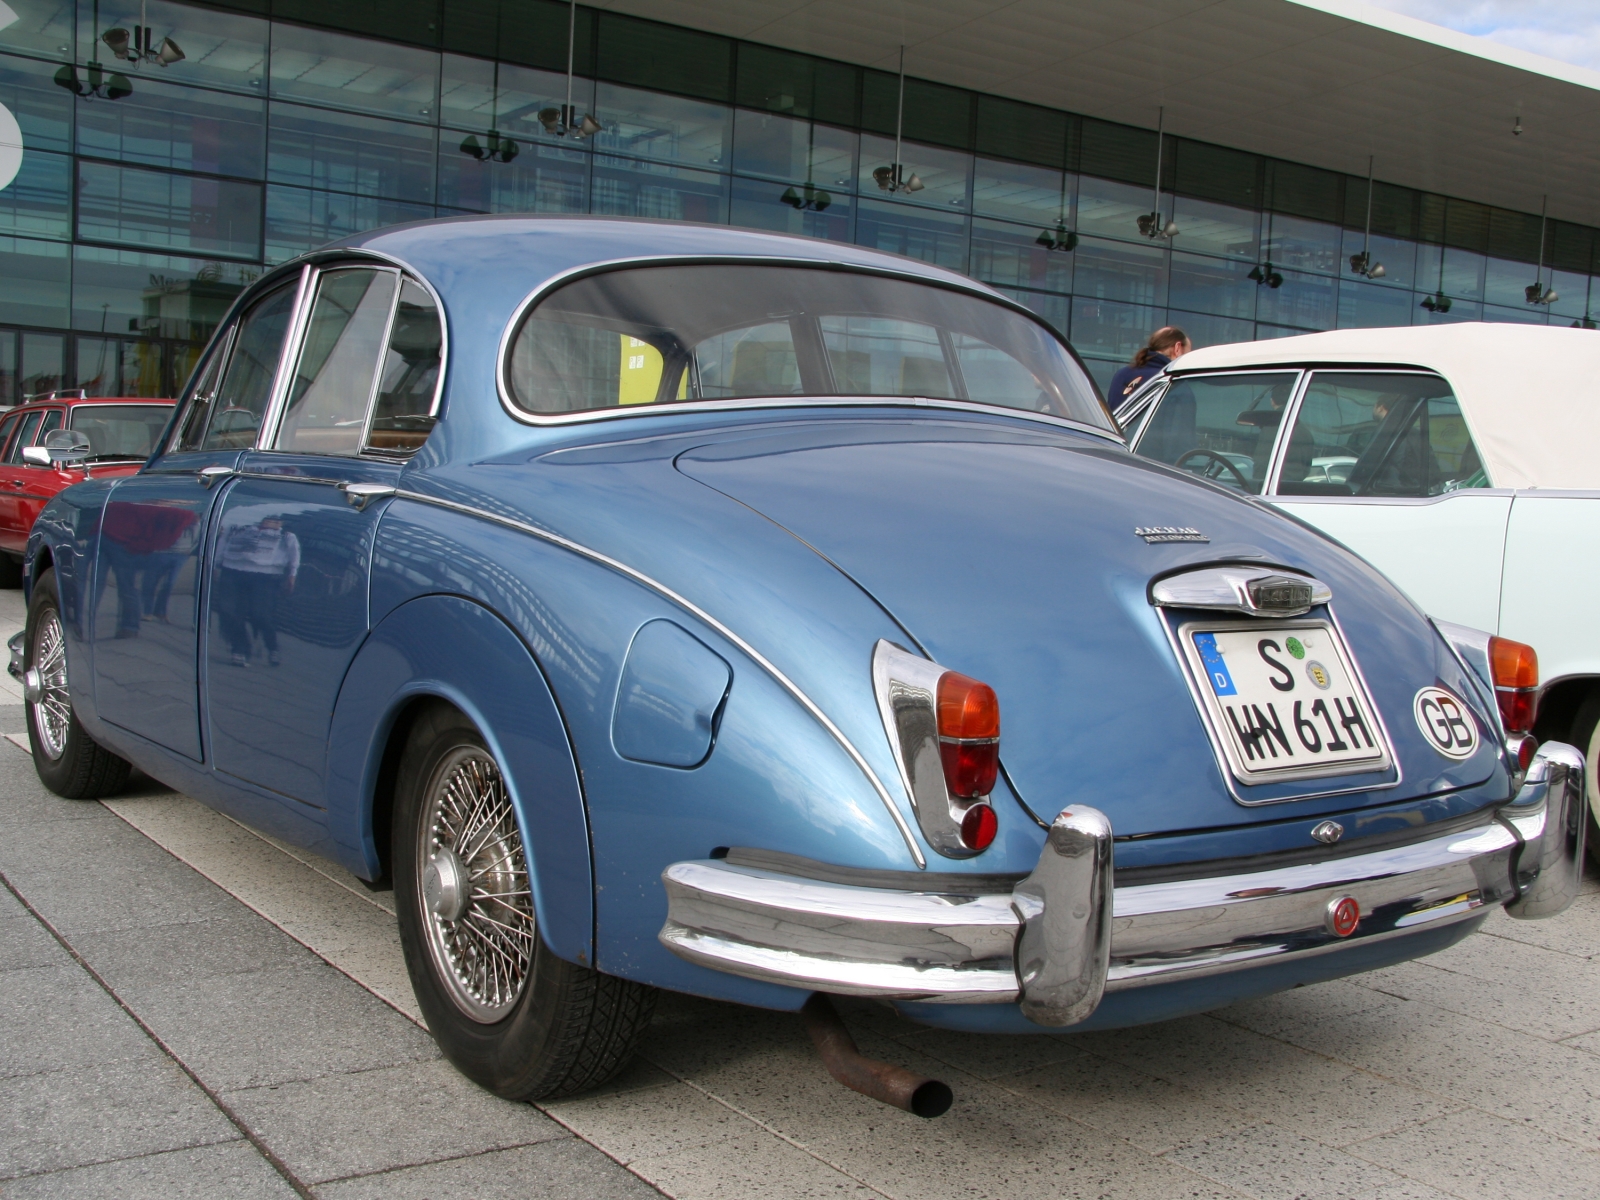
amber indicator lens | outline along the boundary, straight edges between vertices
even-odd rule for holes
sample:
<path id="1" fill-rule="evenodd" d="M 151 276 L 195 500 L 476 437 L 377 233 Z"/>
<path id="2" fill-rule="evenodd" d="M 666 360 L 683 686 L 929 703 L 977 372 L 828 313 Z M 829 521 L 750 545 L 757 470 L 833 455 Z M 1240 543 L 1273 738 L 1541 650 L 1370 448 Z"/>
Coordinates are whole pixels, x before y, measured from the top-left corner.
<path id="1" fill-rule="evenodd" d="M 972 850 L 984 850 L 994 841 L 998 827 L 998 821 L 993 809 L 987 804 L 976 804 L 967 810 L 961 822 L 961 837 L 964 844 Z"/>
<path id="2" fill-rule="evenodd" d="M 971 798 L 989 795 L 996 781 L 999 763 L 999 709 L 997 695 L 988 685 L 955 672 L 946 672 L 939 680 L 937 692 L 938 724 L 942 762 L 948 790 L 954 797 Z M 964 825 L 963 838 L 970 847 L 973 843 L 966 838 Z"/>
<path id="3" fill-rule="evenodd" d="M 1491 637 L 1489 647 L 1491 671 L 1503 724 L 1508 732 L 1526 732 L 1533 727 L 1536 713 L 1539 676 L 1537 654 L 1531 646 L 1499 637 Z"/>

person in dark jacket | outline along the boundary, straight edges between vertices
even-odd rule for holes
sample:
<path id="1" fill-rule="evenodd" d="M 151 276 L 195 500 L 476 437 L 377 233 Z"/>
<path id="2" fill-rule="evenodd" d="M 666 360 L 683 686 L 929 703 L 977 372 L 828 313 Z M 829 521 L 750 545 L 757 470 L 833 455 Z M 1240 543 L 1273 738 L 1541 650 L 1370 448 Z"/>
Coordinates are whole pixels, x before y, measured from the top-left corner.
<path id="1" fill-rule="evenodd" d="M 1146 346 L 1137 353 L 1129 365 L 1119 368 L 1111 378 L 1107 392 L 1107 400 L 1113 410 L 1165 367 L 1192 348 L 1190 338 L 1179 328 L 1167 325 L 1151 334 Z"/>

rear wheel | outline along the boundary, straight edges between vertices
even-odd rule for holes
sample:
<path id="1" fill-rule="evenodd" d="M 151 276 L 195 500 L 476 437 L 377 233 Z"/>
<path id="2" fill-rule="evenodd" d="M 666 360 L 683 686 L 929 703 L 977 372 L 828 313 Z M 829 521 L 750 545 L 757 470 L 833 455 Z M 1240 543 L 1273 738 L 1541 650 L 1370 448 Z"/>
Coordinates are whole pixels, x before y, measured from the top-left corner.
<path id="1" fill-rule="evenodd" d="M 50 790 L 69 799 L 92 799 L 113 794 L 124 786 L 131 770 L 129 763 L 98 744 L 84 729 L 71 703 L 67 682 L 66 643 L 54 570 L 45 570 L 34 588 L 27 617 L 24 685 L 30 744 L 38 776 Z"/>
<path id="2" fill-rule="evenodd" d="M 1600 865 L 1600 780 L 1597 780 L 1596 765 L 1600 760 L 1600 692 L 1590 695 L 1580 707 L 1571 731 L 1571 743 L 1584 754 L 1586 763 L 1587 820 L 1588 824 L 1586 843 L 1590 858 L 1596 865 Z"/>
<path id="3" fill-rule="evenodd" d="M 474 726 L 459 711 L 440 705 L 423 714 L 414 725 L 400 763 L 393 828 L 392 868 L 400 933 L 418 1005 L 445 1055 L 469 1078 L 506 1099 L 531 1100 L 567 1095 L 598 1085 L 626 1065 L 653 1009 L 653 990 L 558 959 L 545 944 L 537 926 L 523 841 L 500 769 Z"/>

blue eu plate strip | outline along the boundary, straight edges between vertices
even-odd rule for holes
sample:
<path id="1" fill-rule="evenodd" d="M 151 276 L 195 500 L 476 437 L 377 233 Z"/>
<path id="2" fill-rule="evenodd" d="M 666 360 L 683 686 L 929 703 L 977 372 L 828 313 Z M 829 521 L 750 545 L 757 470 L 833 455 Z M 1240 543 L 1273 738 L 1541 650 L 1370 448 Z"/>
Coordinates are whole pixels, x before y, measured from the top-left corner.
<path id="1" fill-rule="evenodd" d="M 1219 696 L 1229 696 L 1236 695 L 1237 691 L 1221 652 L 1217 646 L 1215 636 L 1208 632 L 1193 634 L 1195 644 L 1208 675 L 1215 694 Z"/>

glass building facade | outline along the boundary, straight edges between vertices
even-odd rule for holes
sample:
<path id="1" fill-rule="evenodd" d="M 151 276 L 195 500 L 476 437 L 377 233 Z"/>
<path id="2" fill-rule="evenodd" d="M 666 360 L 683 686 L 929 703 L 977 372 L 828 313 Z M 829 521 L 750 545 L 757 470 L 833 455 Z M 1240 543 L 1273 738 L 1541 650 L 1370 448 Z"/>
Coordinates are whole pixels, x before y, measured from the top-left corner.
<path id="1" fill-rule="evenodd" d="M 1377 281 L 1352 274 L 1348 258 L 1363 249 L 1367 180 L 1171 136 L 1163 147 L 1162 209 L 1181 231 L 1169 240 L 1141 237 L 1136 218 L 1152 209 L 1156 133 L 910 78 L 905 82 L 903 167 L 925 186 L 887 193 L 873 174 L 893 160 L 898 81 L 886 73 L 584 7 L 575 10 L 573 105 L 601 126 L 588 138 L 558 137 L 544 123 L 567 99 L 568 6 L 545 0 L 249 0 L 206 6 L 157 0 L 7 0 L 18 18 L 0 29 L 0 100 L 22 131 L 20 164 L 0 193 L 0 404 L 55 387 L 83 387 L 92 394 L 174 395 L 234 294 L 273 264 L 335 238 L 386 224 L 470 212 L 594 213 L 733 224 L 874 246 L 961 270 L 1022 300 L 1067 334 L 1102 382 L 1161 324 L 1178 323 L 1201 345 L 1333 328 L 1472 320 L 1591 325 L 1600 242 L 1592 229 L 1378 182 L 1372 192 L 1370 250 L 1386 271 Z M 112 43 L 145 20 L 153 51 L 170 38 L 181 59 L 117 58 Z M 1560 299 L 1531 305 L 1525 295 L 1536 274 Z"/>

